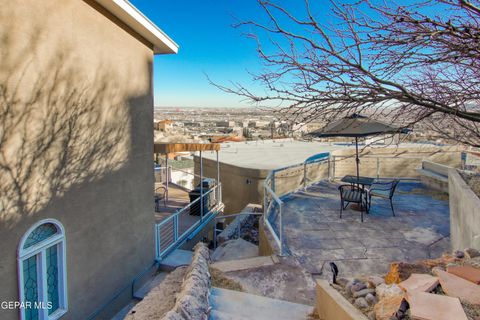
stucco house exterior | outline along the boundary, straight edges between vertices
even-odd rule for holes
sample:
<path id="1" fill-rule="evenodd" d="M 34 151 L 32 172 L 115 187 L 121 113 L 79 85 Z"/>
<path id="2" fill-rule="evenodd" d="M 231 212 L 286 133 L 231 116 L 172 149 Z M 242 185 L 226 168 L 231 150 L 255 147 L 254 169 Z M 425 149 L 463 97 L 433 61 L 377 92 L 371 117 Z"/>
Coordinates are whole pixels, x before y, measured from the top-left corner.
<path id="1" fill-rule="evenodd" d="M 153 55 L 158 54 L 175 54 L 179 48 L 172 40 L 126 0 L 32 0 L 12 1 L 0 0 L 0 271 L 0 319 L 106 319 L 129 299 L 134 281 L 151 268 L 155 258 L 153 192 Z"/>

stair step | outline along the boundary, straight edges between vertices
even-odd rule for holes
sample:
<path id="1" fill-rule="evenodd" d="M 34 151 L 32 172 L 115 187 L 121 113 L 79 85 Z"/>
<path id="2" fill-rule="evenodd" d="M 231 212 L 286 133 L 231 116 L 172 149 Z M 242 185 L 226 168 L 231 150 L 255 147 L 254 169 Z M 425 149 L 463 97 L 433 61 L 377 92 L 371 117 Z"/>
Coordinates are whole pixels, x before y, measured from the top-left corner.
<path id="1" fill-rule="evenodd" d="M 212 310 L 210 311 L 209 320 L 251 320 L 254 318 L 250 317 L 245 317 L 236 315 L 232 315 L 232 314 L 216 310 Z"/>
<path id="2" fill-rule="evenodd" d="M 313 307 L 305 305 L 282 300 L 269 298 L 252 294 L 213 287 L 211 290 L 210 303 L 213 310 L 229 315 L 237 317 L 232 319 L 239 319 L 246 318 L 260 320 L 305 320 L 309 314 L 313 311 Z"/>
<path id="3" fill-rule="evenodd" d="M 193 252 L 188 250 L 176 249 L 170 253 L 163 259 L 160 262 L 159 268 L 162 270 L 168 271 L 172 271 L 178 267 L 188 265 L 190 265 L 193 256 Z"/>
<path id="4" fill-rule="evenodd" d="M 260 256 L 260 257 L 232 260 L 218 262 L 211 264 L 211 267 L 219 270 L 223 272 L 237 271 L 272 265 L 276 263 L 271 256 Z"/>

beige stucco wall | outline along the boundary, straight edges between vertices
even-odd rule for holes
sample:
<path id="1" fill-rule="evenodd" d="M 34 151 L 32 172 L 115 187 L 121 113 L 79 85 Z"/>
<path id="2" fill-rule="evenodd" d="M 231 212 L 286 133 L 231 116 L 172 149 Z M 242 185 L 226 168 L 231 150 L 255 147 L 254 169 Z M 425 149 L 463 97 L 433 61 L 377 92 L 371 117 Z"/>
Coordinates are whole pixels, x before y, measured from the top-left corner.
<path id="1" fill-rule="evenodd" d="M 17 274 L 17 247 L 21 237 L 31 225 L 43 219 L 54 218 L 62 223 L 66 231 L 69 312 L 61 319 L 85 319 L 123 287 L 129 296 L 129 285 L 134 277 L 154 261 L 153 169 L 153 101 L 151 77 L 153 53 L 146 42 L 91 1 L 71 0 L 32 0 L 14 1 L 0 0 L 0 106 L 2 110 L 0 117 L 0 175 L 0 301 L 18 301 Z M 18 319 L 18 311 L 0 310 L 0 320 Z"/>
<path id="2" fill-rule="evenodd" d="M 225 214 L 240 212 L 247 204 L 252 203 L 262 204 L 263 182 L 269 172 L 266 170 L 261 170 L 238 167 L 220 162 L 220 179 L 222 186 L 223 203 L 225 204 Z M 207 177 L 216 179 L 217 175 L 217 161 L 203 158 L 203 175 Z M 200 162 L 198 157 L 194 158 L 195 175 L 200 173 Z"/>
<path id="3" fill-rule="evenodd" d="M 462 250 L 466 248 L 471 248 L 480 249 L 480 199 L 471 189 L 459 174 L 456 169 L 450 169 L 448 176 L 449 197 L 450 217 L 450 234 L 452 251 L 457 250 Z"/>
<path id="4" fill-rule="evenodd" d="M 379 158 L 379 168 L 378 173 L 380 177 L 397 177 L 420 178 L 417 169 L 421 167 L 422 160 L 429 160 L 454 167 L 459 167 L 461 160 L 459 147 L 448 147 L 444 148 L 419 146 L 418 148 L 392 148 L 388 147 L 378 148 L 369 148 L 362 151 L 360 166 L 360 175 L 377 177 L 377 158 Z M 230 214 L 239 212 L 249 203 L 263 204 L 263 184 L 270 171 L 238 167 L 230 164 L 220 163 L 220 178 L 223 189 L 223 201 L 225 205 L 225 212 Z M 334 176 L 338 178 L 348 174 L 356 174 L 354 156 L 354 149 L 334 150 L 330 161 L 319 164 L 310 164 L 307 168 L 307 180 L 311 183 Z M 275 189 L 278 195 L 282 195 L 303 186 L 303 165 L 275 174 Z M 215 179 L 217 168 L 216 161 L 209 159 L 203 159 L 204 169 L 204 175 Z M 200 174 L 199 157 L 195 157 L 195 173 Z"/>

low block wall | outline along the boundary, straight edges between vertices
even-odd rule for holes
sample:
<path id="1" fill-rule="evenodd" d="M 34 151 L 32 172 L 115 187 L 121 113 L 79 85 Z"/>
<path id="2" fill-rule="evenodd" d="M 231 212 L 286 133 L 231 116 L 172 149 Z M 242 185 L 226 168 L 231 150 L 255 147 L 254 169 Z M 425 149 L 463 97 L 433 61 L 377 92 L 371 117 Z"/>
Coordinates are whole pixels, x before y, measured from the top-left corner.
<path id="1" fill-rule="evenodd" d="M 450 169 L 448 173 L 449 189 L 450 222 L 451 240 L 452 251 L 455 250 L 462 250 L 466 248 L 471 248 L 480 249 L 480 199 L 471 189 L 455 169 Z"/>
<path id="2" fill-rule="evenodd" d="M 449 170 L 451 167 L 441 164 L 430 161 L 423 161 L 422 164 L 422 168 L 425 170 L 427 170 L 440 175 L 447 177 L 448 175 Z"/>
<path id="3" fill-rule="evenodd" d="M 422 168 L 422 161 L 427 160 L 436 163 L 459 168 L 461 164 L 461 149 L 457 147 L 429 147 L 407 148 L 366 148 L 360 155 L 360 175 L 373 177 L 388 178 L 398 177 L 407 178 L 419 178 L 420 176 L 416 169 Z M 352 175 L 356 174 L 356 165 L 354 155 L 354 150 L 336 150 L 332 152 L 332 161 L 331 165 L 332 169 L 331 176 L 338 178 L 342 177 L 348 174 Z"/>
<path id="4" fill-rule="evenodd" d="M 427 186 L 432 189 L 441 191 L 447 193 L 449 192 L 448 187 L 449 189 L 448 182 L 448 172 L 451 167 L 441 164 L 436 163 L 431 161 L 422 161 L 422 167 L 417 170 L 420 175 L 420 178 L 423 184 Z"/>
<path id="5" fill-rule="evenodd" d="M 369 320 L 366 316 L 357 309 L 335 289 L 331 287 L 326 280 L 316 280 L 316 309 L 321 320 Z"/>

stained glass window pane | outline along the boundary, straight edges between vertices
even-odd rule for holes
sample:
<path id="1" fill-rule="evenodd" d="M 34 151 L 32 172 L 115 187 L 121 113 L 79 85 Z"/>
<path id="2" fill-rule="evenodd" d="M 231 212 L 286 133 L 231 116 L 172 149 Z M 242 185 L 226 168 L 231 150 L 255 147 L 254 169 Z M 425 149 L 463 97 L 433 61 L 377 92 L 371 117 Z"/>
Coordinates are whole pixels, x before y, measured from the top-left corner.
<path id="1" fill-rule="evenodd" d="M 25 302 L 29 302 L 30 307 L 25 308 L 25 320 L 36 320 L 39 318 L 38 309 L 34 309 L 34 303 L 38 301 L 37 273 L 37 256 L 33 256 L 23 261 L 24 300 Z M 28 306 L 28 304 L 25 305 Z"/>
<path id="2" fill-rule="evenodd" d="M 48 310 L 49 315 L 59 308 L 59 303 L 58 276 L 59 276 L 58 271 L 58 254 L 57 256 L 58 249 L 58 245 L 56 245 L 46 249 L 46 255 L 47 277 L 47 285 L 48 301 L 52 303 L 52 307 Z"/>
<path id="3" fill-rule="evenodd" d="M 46 223 L 41 225 L 31 232 L 27 239 L 26 240 L 23 248 L 26 249 L 32 246 L 33 245 L 38 243 L 57 233 L 57 228 L 54 224 L 50 223 Z"/>

